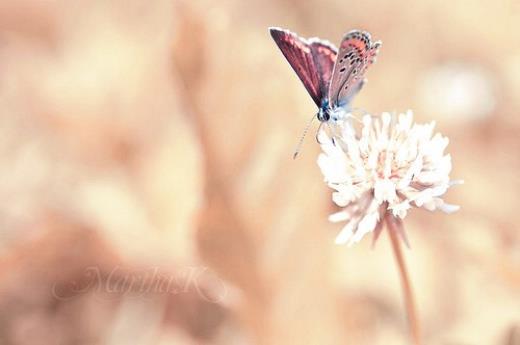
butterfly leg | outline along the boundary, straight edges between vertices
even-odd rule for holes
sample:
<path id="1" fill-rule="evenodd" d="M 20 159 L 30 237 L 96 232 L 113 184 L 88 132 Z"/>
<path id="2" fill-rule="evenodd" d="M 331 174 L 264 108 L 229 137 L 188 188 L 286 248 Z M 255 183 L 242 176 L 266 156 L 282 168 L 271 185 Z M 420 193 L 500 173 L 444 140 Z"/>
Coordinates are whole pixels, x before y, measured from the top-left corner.
<path id="1" fill-rule="evenodd" d="M 336 143 L 337 145 L 336 141 L 337 133 L 334 128 L 330 125 L 330 122 L 327 122 L 327 125 L 331 134 L 331 140 L 334 146 L 337 146 Z"/>
<path id="2" fill-rule="evenodd" d="M 327 125 L 329 132 L 330 139 L 334 146 L 336 146 L 337 143 L 335 137 L 336 139 L 337 134 L 336 133 L 330 125 L 331 124 L 327 121 L 322 121 L 324 122 L 321 122 L 319 127 L 316 133 L 316 140 L 319 145 L 323 144 L 324 143 L 320 141 L 319 136 L 321 129 L 322 131 L 322 127 L 324 124 L 328 124 Z"/>
<path id="3" fill-rule="evenodd" d="M 317 143 L 321 145 L 322 143 L 319 138 L 319 135 L 322 128 L 322 126 L 324 122 L 320 122 L 320 124 L 317 131 L 315 136 Z"/>

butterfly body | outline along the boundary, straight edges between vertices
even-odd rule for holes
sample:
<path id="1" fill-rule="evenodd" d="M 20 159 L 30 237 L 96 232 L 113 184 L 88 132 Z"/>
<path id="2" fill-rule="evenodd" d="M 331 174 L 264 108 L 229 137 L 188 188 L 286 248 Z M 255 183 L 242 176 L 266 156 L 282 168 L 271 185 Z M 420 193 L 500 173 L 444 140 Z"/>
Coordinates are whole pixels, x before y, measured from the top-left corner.
<path id="1" fill-rule="evenodd" d="M 322 122 L 336 121 L 343 118 L 350 110 L 350 104 L 353 98 L 360 90 L 365 82 L 364 74 L 368 66 L 374 62 L 381 42 L 372 42 L 368 32 L 356 30 L 352 30 L 343 37 L 339 49 L 330 43 L 317 38 L 305 39 L 290 31 L 278 28 L 270 28 L 271 35 L 283 54 L 302 82 L 318 108 L 317 119 Z"/>
<path id="2" fill-rule="evenodd" d="M 323 98 L 318 112 L 317 117 L 319 121 L 324 122 L 330 120 L 331 116 L 330 112 L 331 114 L 332 109 L 331 109 L 327 98 Z"/>
<path id="3" fill-rule="evenodd" d="M 318 110 L 317 119 L 321 122 L 328 122 L 329 120 L 336 121 L 341 120 L 339 119 L 344 119 L 348 112 L 351 110 L 348 104 L 342 106 L 334 107 L 331 106 L 327 97 L 324 97 Z"/>

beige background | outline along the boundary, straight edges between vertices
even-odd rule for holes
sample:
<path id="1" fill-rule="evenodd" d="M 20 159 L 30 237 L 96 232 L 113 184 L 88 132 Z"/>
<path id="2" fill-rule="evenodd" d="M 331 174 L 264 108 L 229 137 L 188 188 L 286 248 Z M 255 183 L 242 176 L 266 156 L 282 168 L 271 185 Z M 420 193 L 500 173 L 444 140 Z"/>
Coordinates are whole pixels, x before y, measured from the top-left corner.
<path id="1" fill-rule="evenodd" d="M 305 36 L 319 36 L 337 43 L 346 30 L 363 27 L 383 42 L 378 61 L 367 73 L 369 82 L 354 104 L 370 112 L 414 110 L 417 121 L 437 121 L 437 128 L 451 139 L 448 151 L 453 155 L 453 178 L 466 181 L 448 192 L 445 200 L 463 206 L 454 216 L 417 210 L 405 220 L 412 249 L 405 251 L 421 315 L 425 344 L 520 344 L 520 240 L 519 223 L 520 159 L 520 2 L 516 0 L 482 1 L 294 1 L 21 1 L 0 2 L 0 301 L 0 344 L 406 344 L 407 329 L 398 278 L 387 236 L 383 234 L 374 251 L 368 238 L 353 249 L 332 244 L 341 225 L 327 223 L 327 215 L 335 210 L 315 161 L 319 150 L 312 135 L 307 138 L 301 157 L 295 161 L 290 158 L 305 124 L 316 108 L 272 41 L 266 27 L 274 25 L 289 28 Z M 133 277 L 141 280 L 150 275 L 144 293 L 128 281 L 114 287 L 109 284 Z M 161 292 L 152 282 L 173 278 L 179 288 Z M 187 276 L 198 271 L 195 284 Z M 151 273 L 158 268 L 161 278 Z"/>

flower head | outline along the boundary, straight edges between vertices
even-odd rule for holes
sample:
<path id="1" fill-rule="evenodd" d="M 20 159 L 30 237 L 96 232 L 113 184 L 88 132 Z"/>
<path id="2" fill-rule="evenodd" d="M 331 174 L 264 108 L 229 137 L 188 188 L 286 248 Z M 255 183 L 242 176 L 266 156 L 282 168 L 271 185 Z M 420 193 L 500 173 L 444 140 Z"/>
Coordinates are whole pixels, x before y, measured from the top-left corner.
<path id="1" fill-rule="evenodd" d="M 454 182 L 449 177 L 451 170 L 451 156 L 443 153 L 450 140 L 438 133 L 433 136 L 434 122 L 427 124 L 412 124 L 412 111 L 396 116 L 384 112 L 380 117 L 365 115 L 362 120 L 362 130 L 357 134 L 349 120 L 337 121 L 331 129 L 336 133 L 332 139 L 322 130 L 318 135 L 323 152 L 318 158 L 318 164 L 329 187 L 334 188 L 333 201 L 344 210 L 329 216 L 332 222 L 348 221 L 336 239 L 338 244 L 359 242 L 368 232 L 379 231 L 382 218 L 388 213 L 402 220 L 412 207 L 422 207 L 432 211 L 438 209 L 448 213 L 456 211 L 460 207 L 445 203 L 441 197 Z"/>

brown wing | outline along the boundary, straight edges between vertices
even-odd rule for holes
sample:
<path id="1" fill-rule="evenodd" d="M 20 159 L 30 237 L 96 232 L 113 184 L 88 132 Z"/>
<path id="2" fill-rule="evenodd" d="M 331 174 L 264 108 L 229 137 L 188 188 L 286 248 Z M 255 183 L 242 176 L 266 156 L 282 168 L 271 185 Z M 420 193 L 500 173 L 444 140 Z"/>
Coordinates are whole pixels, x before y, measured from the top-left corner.
<path id="1" fill-rule="evenodd" d="M 326 41 L 317 38 L 313 38 L 308 40 L 311 50 L 315 65 L 317 66 L 319 78 L 319 88 L 321 97 L 328 97 L 330 83 L 337 54 L 337 49 L 333 45 Z"/>
<path id="2" fill-rule="evenodd" d="M 304 39 L 289 31 L 278 28 L 269 28 L 270 32 L 275 42 L 304 85 L 310 95 L 318 107 L 320 107 L 322 98 L 328 94 L 322 92 L 319 67 L 316 63 L 313 57 L 313 49 L 320 51 L 325 49 L 317 46 L 314 48 Z"/>
<path id="3" fill-rule="evenodd" d="M 333 71 L 331 83 L 329 90 L 329 100 L 332 107 L 343 107 L 348 105 L 353 97 L 358 93 L 364 82 L 364 75 L 367 67 L 374 62 L 379 48 L 381 44 L 379 41 L 372 43 L 371 38 L 369 33 L 365 31 L 353 30 L 344 36 L 340 46 L 336 63 Z"/>

